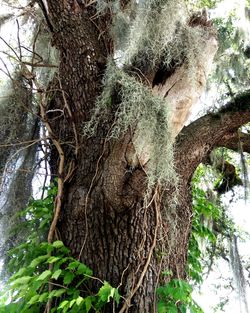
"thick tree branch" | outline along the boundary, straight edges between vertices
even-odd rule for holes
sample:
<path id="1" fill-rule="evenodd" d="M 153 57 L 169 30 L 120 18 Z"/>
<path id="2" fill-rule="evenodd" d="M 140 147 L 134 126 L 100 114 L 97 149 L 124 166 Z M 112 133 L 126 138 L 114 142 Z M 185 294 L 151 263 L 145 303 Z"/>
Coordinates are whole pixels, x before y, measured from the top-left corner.
<path id="1" fill-rule="evenodd" d="M 189 182 L 195 169 L 207 156 L 213 148 L 220 146 L 230 146 L 230 141 L 233 135 L 234 140 L 239 127 L 249 122 L 250 120 L 250 90 L 249 90 L 237 96 L 216 113 L 211 113 L 195 121 L 183 129 L 177 138 L 176 151 L 176 165 L 177 171 L 187 183 Z M 232 139 L 231 145 L 233 145 L 233 141 Z"/>
<path id="2" fill-rule="evenodd" d="M 242 146 L 243 153 L 244 152 L 250 153 L 250 135 L 245 133 L 240 132 L 236 131 L 238 132 L 235 132 L 227 134 L 220 139 L 217 146 L 220 147 L 224 147 L 230 149 L 234 151 L 239 152 L 240 148 L 240 143 Z"/>

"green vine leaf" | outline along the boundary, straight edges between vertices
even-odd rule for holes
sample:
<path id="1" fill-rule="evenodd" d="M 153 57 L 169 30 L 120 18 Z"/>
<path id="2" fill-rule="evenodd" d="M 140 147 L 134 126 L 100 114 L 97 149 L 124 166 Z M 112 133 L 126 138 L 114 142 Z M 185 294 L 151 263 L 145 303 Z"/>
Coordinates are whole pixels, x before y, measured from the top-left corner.
<path id="1" fill-rule="evenodd" d="M 76 300 L 76 303 L 79 307 L 84 301 L 84 297 L 83 299 L 80 295 Z"/>
<path id="2" fill-rule="evenodd" d="M 38 302 L 40 295 L 36 295 L 32 297 L 27 304 L 31 305 L 37 302 Z"/>
<path id="3" fill-rule="evenodd" d="M 51 275 L 51 271 L 50 270 L 46 270 L 40 274 L 37 278 L 36 280 L 38 280 L 36 281 L 43 280 L 41 281 L 48 279 Z"/>
<path id="4" fill-rule="evenodd" d="M 84 299 L 84 303 L 86 308 L 86 313 L 88 313 L 90 310 L 92 306 L 92 303 L 93 297 L 90 296 Z"/>
<path id="5" fill-rule="evenodd" d="M 38 258 L 33 259 L 31 263 L 30 262 L 30 267 L 36 268 L 34 267 L 36 267 L 41 263 L 45 261 L 47 258 L 48 260 L 48 255 L 46 254 L 47 255 L 43 255 L 36 257 Z"/>
<path id="6" fill-rule="evenodd" d="M 46 293 L 42 293 L 39 298 L 39 302 L 43 303 L 43 302 L 47 301 L 49 293 L 48 295 L 48 292 L 44 292 Z"/>
<path id="7" fill-rule="evenodd" d="M 158 307 L 158 313 L 167 313 L 167 304 L 164 302 L 166 301 L 160 300 L 158 303 L 157 309 Z"/>
<path id="8" fill-rule="evenodd" d="M 65 293 L 66 293 L 67 290 L 63 288 L 61 289 L 52 290 L 52 291 L 49 295 L 49 299 L 55 297 L 59 297 L 63 295 Z"/>
<path id="9" fill-rule="evenodd" d="M 30 276 L 24 276 L 19 278 L 18 278 L 11 283 L 12 287 L 15 287 L 19 285 L 24 285 L 28 284 L 28 282 L 33 278 Z"/>
<path id="10" fill-rule="evenodd" d="M 69 301 L 68 300 L 64 300 L 58 307 L 58 309 L 63 309 L 67 306 L 69 306 Z"/>
<path id="11" fill-rule="evenodd" d="M 106 303 L 110 302 L 110 298 L 113 298 L 114 296 L 115 290 L 116 289 L 112 287 L 108 282 L 104 281 L 104 284 L 100 289 L 98 293 L 98 295 L 100 299 L 102 302 L 106 302 Z"/>
<path id="12" fill-rule="evenodd" d="M 53 256 L 51 257 L 47 260 L 47 263 L 51 264 L 56 262 L 62 258 Z"/>
<path id="13" fill-rule="evenodd" d="M 76 274 L 78 275 L 83 274 L 81 275 L 93 276 L 93 271 L 84 264 L 82 263 L 80 263 L 77 269 L 77 270 Z"/>
<path id="14" fill-rule="evenodd" d="M 60 275 L 62 272 L 62 271 L 63 270 L 59 269 L 57 270 L 53 273 L 53 274 L 51 278 L 57 280 Z"/>
<path id="15" fill-rule="evenodd" d="M 59 241 L 54 241 L 52 244 L 53 247 L 55 248 L 59 248 L 64 247 L 64 246 L 63 242 L 58 240 Z"/>
<path id="16" fill-rule="evenodd" d="M 73 280 L 75 276 L 72 272 L 67 271 L 64 277 L 63 282 L 66 286 L 67 285 L 70 284 Z"/>

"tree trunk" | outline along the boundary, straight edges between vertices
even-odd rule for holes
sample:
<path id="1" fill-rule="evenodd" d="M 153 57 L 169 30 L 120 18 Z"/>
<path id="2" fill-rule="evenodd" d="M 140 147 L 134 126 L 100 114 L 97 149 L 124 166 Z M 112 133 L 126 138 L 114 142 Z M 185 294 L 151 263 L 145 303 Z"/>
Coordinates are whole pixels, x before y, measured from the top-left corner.
<path id="1" fill-rule="evenodd" d="M 64 183 L 63 202 L 59 221 L 57 225 L 62 241 L 71 249 L 72 253 L 93 270 L 95 276 L 110 283 L 113 287 L 118 287 L 123 299 L 119 308 L 114 309 L 112 303 L 104 312 L 140 312 L 149 313 L 156 312 L 156 286 L 162 281 L 161 270 L 167 270 L 173 273 L 170 277 L 185 278 L 185 268 L 192 215 L 191 204 L 190 183 L 193 172 L 202 160 L 221 139 L 228 129 L 225 127 L 210 146 L 208 137 L 197 139 L 202 123 L 197 123 L 192 137 L 189 128 L 184 129 L 177 139 L 175 162 L 179 179 L 178 194 L 171 182 L 166 186 L 156 185 L 150 193 L 147 192 L 147 176 L 142 165 L 131 168 L 127 155 L 134 149 L 132 142 L 133 132 L 129 132 L 118 140 L 108 140 L 108 133 L 113 122 L 112 118 L 104 124 L 98 126 L 95 136 L 90 138 L 82 135 L 84 125 L 90 118 L 95 102 L 101 91 L 101 84 L 107 56 L 114 50 L 106 29 L 111 17 L 107 14 L 96 20 L 91 19 L 95 12 L 90 9 L 87 13 L 76 1 L 60 1 L 48 0 L 50 27 L 53 32 L 53 43 L 58 48 L 60 55 L 59 71 L 54 83 L 48 89 L 50 109 L 61 108 L 64 113 L 63 117 L 56 116 L 56 111 L 49 116 L 49 122 L 53 130 L 54 138 L 59 139 L 65 156 L 64 170 L 62 176 Z M 51 166 L 53 174 L 57 175 L 58 156 L 54 148 L 51 157 Z M 95 280 L 91 288 L 97 290 L 99 282 Z M 206 129 L 209 135 L 212 129 Z"/>
<path id="2" fill-rule="evenodd" d="M 181 203 L 176 206 L 171 203 L 172 196 L 171 191 L 162 191 L 158 186 L 147 200 L 145 196 L 145 175 L 141 168 L 132 173 L 127 170 L 124 156 L 126 140 L 121 144 L 110 145 L 109 150 L 99 163 L 96 159 L 96 155 L 100 157 L 94 150 L 88 152 L 88 158 L 81 159 L 78 164 L 75 180 L 66 186 L 63 209 L 58 228 L 64 242 L 71 250 L 74 256 L 78 257 L 94 271 L 94 275 L 102 280 L 106 280 L 113 286 L 118 287 L 122 295 L 128 299 L 129 312 L 154 312 L 155 300 L 155 289 L 160 279 L 160 270 L 167 269 L 172 272 L 174 277 L 184 278 L 188 238 L 191 220 L 190 197 L 187 193 L 187 186 L 183 186 Z M 112 189 L 112 181 L 116 180 L 115 169 L 109 168 L 108 163 L 113 167 L 118 163 L 123 163 L 124 170 L 123 185 L 118 189 Z M 116 158 L 109 159 L 113 152 Z M 112 306 L 106 312 L 113 312 Z"/>
<path id="3" fill-rule="evenodd" d="M 93 270 L 95 276 L 110 283 L 113 287 L 119 287 L 119 291 L 126 300 L 114 311 L 140 312 L 151 313 L 155 311 L 155 288 L 161 279 L 160 272 L 164 269 L 172 270 L 174 276 L 184 278 L 188 236 L 190 228 L 191 214 L 189 196 L 183 195 L 182 204 L 176 207 L 171 202 L 173 187 L 165 188 L 158 186 L 146 197 L 147 177 L 142 167 L 131 169 L 126 155 L 128 150 L 132 148 L 131 135 L 127 134 L 120 140 L 106 140 L 112 122 L 99 126 L 94 137 L 87 139 L 81 135 L 84 123 L 89 119 L 91 110 L 99 94 L 107 50 L 102 40 L 98 40 L 99 34 L 87 16 L 82 13 L 70 14 L 66 9 L 58 22 L 58 5 L 55 9 L 48 0 L 54 27 L 58 29 L 60 21 L 60 31 L 54 34 L 54 43 L 60 51 L 60 65 L 56 85 L 63 90 L 54 94 L 50 103 L 50 109 L 69 107 L 63 118 L 57 118 L 54 112 L 50 116 L 50 124 L 55 134 L 62 144 L 66 158 L 64 173 L 65 179 L 68 169 L 74 167 L 74 175 L 64 183 L 63 204 L 58 227 L 62 240 L 71 250 L 73 255 L 79 258 Z M 57 165 L 57 154 L 53 150 L 51 159 L 52 169 Z M 105 312 L 113 312 L 113 305 L 109 306 Z M 98 289 L 98 283 L 94 282 L 93 290 Z M 50 90 L 56 90 L 55 86 L 50 85 Z"/>

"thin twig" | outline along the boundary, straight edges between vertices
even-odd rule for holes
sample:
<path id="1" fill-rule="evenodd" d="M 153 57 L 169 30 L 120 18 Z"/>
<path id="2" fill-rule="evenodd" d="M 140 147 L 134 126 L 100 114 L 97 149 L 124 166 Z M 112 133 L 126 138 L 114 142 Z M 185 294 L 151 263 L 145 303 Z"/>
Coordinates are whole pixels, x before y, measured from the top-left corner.
<path id="1" fill-rule="evenodd" d="M 27 145 L 26 146 L 19 149 L 12 155 L 11 156 L 8 160 L 5 166 L 5 169 L 2 175 L 2 177 L 5 177 L 7 172 L 9 163 L 22 151 L 32 146 L 38 142 L 41 141 L 39 140 L 41 139 L 37 140 Z"/>
<path id="2" fill-rule="evenodd" d="M 1 149 L 3 147 L 12 147 L 20 145 L 28 144 L 32 143 L 36 143 L 40 141 L 42 141 L 46 139 L 48 139 L 48 137 L 44 137 L 42 138 L 31 140 L 26 141 L 15 143 L 6 144 L 2 144 L 0 145 Z"/>
<path id="3" fill-rule="evenodd" d="M 63 285 L 49 281 L 49 284 L 55 286 L 60 287 L 64 289 L 68 290 L 69 288 Z"/>
<path id="4" fill-rule="evenodd" d="M 22 61 L 22 52 L 20 38 L 20 27 L 18 19 L 16 19 L 17 27 L 17 39 L 19 51 L 19 60 Z"/>
<path id="5" fill-rule="evenodd" d="M 7 46 L 16 56 L 19 61 L 21 61 L 19 57 L 14 48 L 10 45 L 8 43 L 1 35 L 0 38 L 5 44 L 6 46 L 7 44 Z"/>

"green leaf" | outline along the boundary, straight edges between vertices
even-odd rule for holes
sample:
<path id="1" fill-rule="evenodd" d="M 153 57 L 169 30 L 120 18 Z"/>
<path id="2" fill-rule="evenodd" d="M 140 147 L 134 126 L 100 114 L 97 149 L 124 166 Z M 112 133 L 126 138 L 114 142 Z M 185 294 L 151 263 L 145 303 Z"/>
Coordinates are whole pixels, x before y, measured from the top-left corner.
<path id="1" fill-rule="evenodd" d="M 115 300 L 115 301 L 117 304 L 118 305 L 120 301 L 120 297 L 121 297 L 117 288 L 115 288 L 114 296 L 113 296 Z"/>
<path id="2" fill-rule="evenodd" d="M 180 288 L 185 292 L 190 294 L 191 293 L 193 289 L 191 285 L 187 282 L 183 280 L 177 280 L 179 287 Z"/>
<path id="3" fill-rule="evenodd" d="M 165 302 L 166 301 L 162 301 L 162 300 L 158 302 L 157 309 L 158 309 L 157 312 L 160 313 L 167 313 L 167 306 Z"/>
<path id="4" fill-rule="evenodd" d="M 62 272 L 62 271 L 63 270 L 59 269 L 57 270 L 53 273 L 53 274 L 51 278 L 57 280 L 60 275 Z"/>
<path id="5" fill-rule="evenodd" d="M 67 257 L 65 257 L 59 260 L 59 261 L 54 264 L 54 270 L 56 270 L 60 269 L 60 266 L 68 261 L 69 258 Z"/>
<path id="6" fill-rule="evenodd" d="M 69 304 L 69 302 L 63 309 L 63 313 L 64 313 L 68 312 Z"/>
<path id="7" fill-rule="evenodd" d="M 90 310 L 92 306 L 92 301 L 93 297 L 89 296 L 90 297 L 86 297 L 84 300 L 84 302 L 86 309 L 86 313 L 88 313 Z"/>
<path id="8" fill-rule="evenodd" d="M 44 284 L 43 281 L 39 281 L 35 280 L 32 282 L 32 290 L 35 291 L 36 291 Z"/>
<path id="9" fill-rule="evenodd" d="M 63 245 L 60 249 L 59 247 L 59 251 L 65 255 L 69 254 L 70 253 L 70 249 L 64 246 Z M 68 257 L 67 259 L 69 260 L 71 258 Z"/>
<path id="10" fill-rule="evenodd" d="M 34 296 L 29 300 L 27 304 L 31 305 L 37 302 L 38 302 L 38 300 L 40 296 L 41 295 L 36 295 Z"/>
<path id="11" fill-rule="evenodd" d="M 45 228 L 45 225 L 47 229 L 47 225 L 48 225 L 51 218 L 48 219 L 46 219 L 42 221 L 41 222 L 39 226 L 39 229 L 41 229 Z"/>
<path id="12" fill-rule="evenodd" d="M 59 241 L 54 241 L 52 244 L 53 247 L 56 248 L 60 248 L 64 246 L 63 242 L 58 240 Z"/>
<path id="13" fill-rule="evenodd" d="M 62 288 L 61 289 L 53 290 L 52 291 L 49 295 L 49 299 L 53 297 L 59 297 L 66 292 L 66 289 Z"/>
<path id="14" fill-rule="evenodd" d="M 179 307 L 180 312 L 183 313 L 187 313 L 187 306 L 183 304 Z"/>
<path id="15" fill-rule="evenodd" d="M 177 308 L 175 304 L 171 304 L 171 305 L 167 307 L 167 313 L 178 313 L 178 312 Z"/>
<path id="16" fill-rule="evenodd" d="M 180 288 L 178 288 L 174 290 L 173 291 L 172 295 L 174 300 L 177 301 L 186 301 L 187 299 L 187 295 L 186 291 Z"/>
<path id="17" fill-rule="evenodd" d="M 72 299 L 69 304 L 69 308 L 70 308 L 75 304 L 76 300 L 77 299 Z"/>
<path id="18" fill-rule="evenodd" d="M 75 276 L 73 273 L 68 271 L 68 273 L 67 271 L 64 277 L 63 282 L 66 286 L 67 285 L 71 283 Z"/>
<path id="19" fill-rule="evenodd" d="M 76 300 L 76 303 L 79 307 L 83 301 L 84 303 L 84 297 L 83 299 L 80 295 Z"/>
<path id="20" fill-rule="evenodd" d="M 47 259 L 48 259 L 49 256 L 47 255 L 43 255 L 41 256 L 40 256 L 32 260 L 31 264 L 30 262 L 30 267 L 35 267 Z"/>
<path id="21" fill-rule="evenodd" d="M 51 257 L 47 260 L 47 263 L 51 263 L 50 264 L 54 263 L 62 258 L 53 256 Z"/>
<path id="22" fill-rule="evenodd" d="M 90 276 L 94 275 L 93 274 L 92 270 L 85 265 L 86 264 L 80 263 L 77 269 L 77 270 L 76 274 L 78 275 L 80 274 Z"/>
<path id="23" fill-rule="evenodd" d="M 25 285 L 33 278 L 30 276 L 24 276 L 19 278 L 18 278 L 12 282 L 11 281 L 11 286 L 21 285 Z"/>
<path id="24" fill-rule="evenodd" d="M 67 268 L 67 269 L 72 270 L 77 268 L 81 263 L 78 261 L 74 260 L 73 262 L 70 262 Z"/>
<path id="25" fill-rule="evenodd" d="M 47 302 L 48 296 L 49 295 L 48 292 L 44 292 L 46 293 L 42 293 L 40 296 L 38 301 L 41 302 Z"/>
<path id="26" fill-rule="evenodd" d="M 62 301 L 58 307 L 58 309 L 63 309 L 67 304 L 68 306 L 69 302 L 68 300 L 64 300 L 63 303 Z"/>
<path id="27" fill-rule="evenodd" d="M 110 302 L 110 298 L 114 296 L 115 290 L 116 289 L 112 287 L 108 282 L 104 281 L 104 285 L 99 289 L 98 294 L 99 297 L 102 302 L 106 303 Z"/>
<path id="28" fill-rule="evenodd" d="M 48 279 L 51 275 L 51 271 L 50 270 L 46 270 L 40 274 L 36 280 L 39 281 L 40 280 L 44 280 Z"/>
<path id="29" fill-rule="evenodd" d="M 23 268 L 25 267 L 21 268 L 20 268 L 17 273 L 12 276 L 11 279 L 17 278 L 24 275 L 24 273 L 28 272 L 27 271 L 27 268 Z"/>

